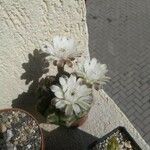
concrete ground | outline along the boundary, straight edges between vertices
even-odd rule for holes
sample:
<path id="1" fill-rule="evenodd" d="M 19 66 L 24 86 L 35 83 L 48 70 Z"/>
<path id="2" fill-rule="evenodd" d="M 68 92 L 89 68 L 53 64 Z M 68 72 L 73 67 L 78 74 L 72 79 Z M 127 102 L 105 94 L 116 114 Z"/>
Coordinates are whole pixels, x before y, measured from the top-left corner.
<path id="1" fill-rule="evenodd" d="M 103 63 L 107 63 L 109 70 L 109 76 L 111 77 L 111 81 L 105 86 L 105 90 L 108 94 L 117 104 L 126 115 L 146 141 L 150 145 L 150 1 L 148 0 L 87 0 L 87 20 L 89 32 L 89 44 L 91 56 L 99 59 Z"/>

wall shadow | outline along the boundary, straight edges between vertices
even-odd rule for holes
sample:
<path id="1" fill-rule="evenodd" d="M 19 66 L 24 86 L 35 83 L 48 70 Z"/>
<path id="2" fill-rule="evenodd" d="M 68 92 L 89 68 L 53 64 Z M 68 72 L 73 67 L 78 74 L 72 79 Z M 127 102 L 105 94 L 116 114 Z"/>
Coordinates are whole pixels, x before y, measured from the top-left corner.
<path id="1" fill-rule="evenodd" d="M 54 130 L 49 133 L 48 132 L 44 132 L 45 138 L 45 149 L 48 150 L 52 149 L 53 150 L 83 150 L 87 150 L 89 144 L 93 143 L 94 141 L 98 139 L 98 138 L 91 135 L 77 128 L 70 128 L 62 127 L 58 127 L 58 128 Z"/>
<path id="2" fill-rule="evenodd" d="M 23 62 L 22 67 L 25 71 L 21 76 L 21 80 L 25 80 L 25 84 L 28 85 L 29 85 L 28 91 L 26 92 L 21 93 L 17 98 L 12 101 L 12 107 L 15 108 L 19 108 L 27 111 L 33 115 L 34 116 L 36 116 L 36 119 L 44 120 L 41 118 L 43 117 L 38 114 L 37 115 L 36 109 L 37 97 L 35 93 L 37 89 L 39 83 L 39 79 L 41 78 L 43 74 L 47 73 L 49 71 L 48 66 L 49 68 L 49 63 L 46 59 L 46 56 L 47 58 L 48 54 L 44 53 L 40 50 L 35 49 L 33 52 L 33 54 L 28 54 L 28 59 L 30 60 L 26 63 L 24 63 Z"/>

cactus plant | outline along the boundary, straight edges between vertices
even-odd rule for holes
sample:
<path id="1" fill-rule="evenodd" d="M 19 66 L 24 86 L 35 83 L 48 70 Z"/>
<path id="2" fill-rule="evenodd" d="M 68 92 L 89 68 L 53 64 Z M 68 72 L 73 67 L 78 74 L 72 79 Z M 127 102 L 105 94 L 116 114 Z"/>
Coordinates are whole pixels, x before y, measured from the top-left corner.
<path id="1" fill-rule="evenodd" d="M 119 144 L 116 138 L 117 137 L 113 137 L 108 141 L 107 150 L 121 150 L 119 148 Z"/>

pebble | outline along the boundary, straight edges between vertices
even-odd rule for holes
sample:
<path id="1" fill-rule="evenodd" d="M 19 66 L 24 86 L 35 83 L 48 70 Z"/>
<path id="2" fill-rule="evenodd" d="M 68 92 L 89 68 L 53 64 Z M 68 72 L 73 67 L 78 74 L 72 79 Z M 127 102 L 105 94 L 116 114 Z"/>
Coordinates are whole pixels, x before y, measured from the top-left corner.
<path id="1" fill-rule="evenodd" d="M 28 140 L 26 139 L 28 138 L 24 135 L 25 136 L 22 136 L 21 140 L 24 141 Z"/>
<path id="2" fill-rule="evenodd" d="M 5 125 L 4 124 L 0 124 L 0 133 L 2 133 L 6 132 L 7 129 Z"/>
<path id="3" fill-rule="evenodd" d="M 130 141 L 126 141 L 124 145 L 125 147 L 126 148 L 131 149 L 132 148 L 131 143 Z"/>
<path id="4" fill-rule="evenodd" d="M 29 143 L 29 145 L 27 145 L 27 148 L 30 149 L 32 147 Z"/>
<path id="5" fill-rule="evenodd" d="M 18 141 L 16 140 L 14 143 L 14 145 L 18 145 Z"/>

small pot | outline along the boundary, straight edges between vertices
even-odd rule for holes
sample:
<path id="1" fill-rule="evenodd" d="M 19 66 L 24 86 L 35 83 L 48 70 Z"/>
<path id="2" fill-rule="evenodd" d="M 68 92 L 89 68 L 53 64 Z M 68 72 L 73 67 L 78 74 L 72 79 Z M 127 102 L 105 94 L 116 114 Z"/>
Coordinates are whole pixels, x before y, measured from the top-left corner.
<path id="1" fill-rule="evenodd" d="M 3 112 L 15 111 L 19 111 L 25 113 L 26 115 L 31 117 L 36 123 L 36 124 L 38 127 L 40 133 L 41 139 L 41 146 L 40 144 L 41 150 L 44 150 L 45 148 L 44 143 L 44 139 L 42 130 L 39 125 L 37 120 L 29 113 L 21 109 L 15 108 L 7 108 L 9 109 L 4 109 L 0 110 L 0 114 Z"/>
<path id="2" fill-rule="evenodd" d="M 105 148 L 106 144 L 105 143 L 111 139 L 113 137 L 117 136 L 117 140 L 118 139 L 120 138 L 116 135 L 120 135 L 118 136 L 122 135 L 122 138 L 121 138 L 123 141 L 124 142 L 130 141 L 130 145 L 131 145 L 133 150 L 142 150 L 138 144 L 137 144 L 133 138 L 128 132 L 125 128 L 126 127 L 120 127 L 122 126 L 117 127 L 117 128 L 113 130 L 109 133 L 95 141 L 91 144 L 88 146 L 88 150 L 95 150 L 95 149 L 103 147 L 103 144 Z M 131 148 L 126 148 L 129 149 Z M 122 143 L 121 141 L 120 143 Z"/>
<path id="3" fill-rule="evenodd" d="M 79 127 L 83 125 L 86 121 L 88 119 L 88 115 L 85 115 L 85 116 L 73 122 L 70 127 Z"/>

